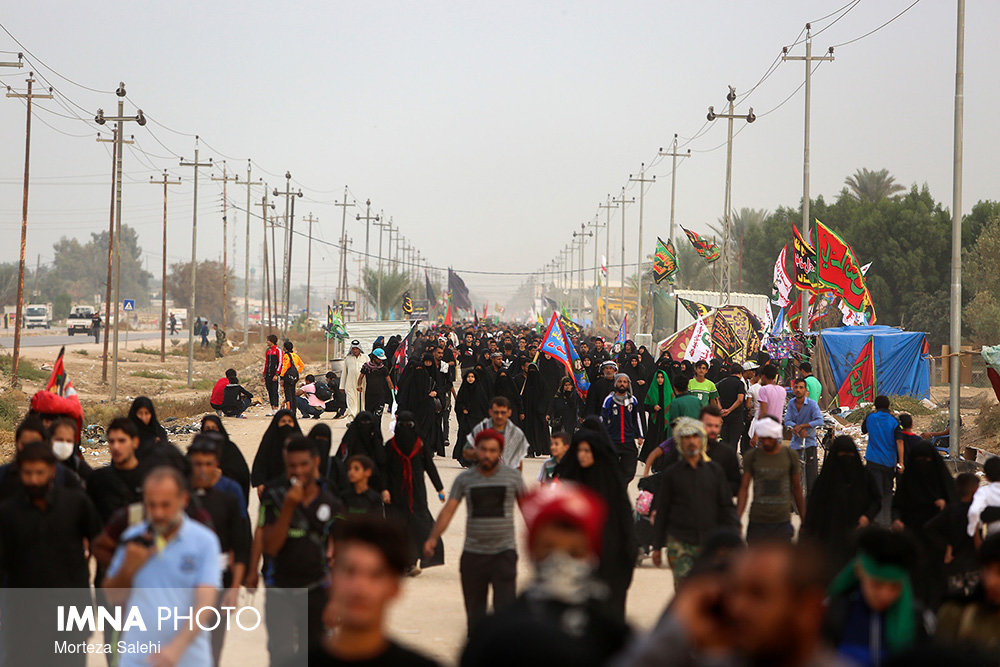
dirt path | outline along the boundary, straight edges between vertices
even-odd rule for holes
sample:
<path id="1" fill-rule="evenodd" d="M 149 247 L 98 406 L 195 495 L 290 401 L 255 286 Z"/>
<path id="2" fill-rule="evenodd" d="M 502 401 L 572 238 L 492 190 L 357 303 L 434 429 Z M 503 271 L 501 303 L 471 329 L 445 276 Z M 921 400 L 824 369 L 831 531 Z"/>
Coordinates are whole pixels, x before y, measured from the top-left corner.
<path id="1" fill-rule="evenodd" d="M 458 567 L 464 537 L 465 509 L 463 504 L 444 538 L 446 557 L 445 565 L 426 570 L 417 577 L 406 580 L 403 594 L 391 613 L 390 631 L 399 641 L 419 649 L 448 664 L 456 664 L 465 638 L 465 618 Z M 635 627 L 646 629 L 654 623 L 672 594 L 672 578 L 669 569 L 654 569 L 647 560 L 642 567 L 637 568 L 628 601 L 628 619 Z M 266 664 L 266 636 L 260 633 L 230 637 L 223 655 L 222 664 L 243 667 Z M 233 440 L 251 462 L 258 443 L 270 420 L 264 416 L 266 409 L 252 408 L 247 419 L 225 419 L 225 425 Z M 450 458 L 435 458 L 436 463 L 447 491 L 462 469 Z M 523 474 L 526 484 L 534 486 L 541 464 L 541 459 L 526 459 Z M 339 442 L 345 429 L 345 420 L 331 421 L 328 415 L 322 420 L 333 428 L 335 442 Z M 530 578 L 530 567 L 523 556 L 519 563 L 519 586 L 523 586 Z M 428 503 L 435 517 L 442 506 L 428 483 L 429 494 Z M 520 540 L 524 540 L 524 524 L 518 516 L 517 527 Z M 190 436 L 178 436 L 177 441 L 183 450 L 190 440 Z M 304 420 L 301 425 L 306 432 L 314 424 L 313 420 Z M 254 497 L 251 502 L 251 516 L 255 515 L 258 501 Z M 260 592 L 255 597 L 256 605 L 263 608 Z"/>

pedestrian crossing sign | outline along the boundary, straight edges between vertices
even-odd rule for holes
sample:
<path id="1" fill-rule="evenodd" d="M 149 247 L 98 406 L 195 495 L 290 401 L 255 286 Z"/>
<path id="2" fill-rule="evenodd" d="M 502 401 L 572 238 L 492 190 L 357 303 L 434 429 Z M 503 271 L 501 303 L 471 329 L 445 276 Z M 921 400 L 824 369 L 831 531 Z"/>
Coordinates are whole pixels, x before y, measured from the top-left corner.
<path id="1" fill-rule="evenodd" d="M 135 311 L 135 299 L 123 299 L 123 311 Z"/>

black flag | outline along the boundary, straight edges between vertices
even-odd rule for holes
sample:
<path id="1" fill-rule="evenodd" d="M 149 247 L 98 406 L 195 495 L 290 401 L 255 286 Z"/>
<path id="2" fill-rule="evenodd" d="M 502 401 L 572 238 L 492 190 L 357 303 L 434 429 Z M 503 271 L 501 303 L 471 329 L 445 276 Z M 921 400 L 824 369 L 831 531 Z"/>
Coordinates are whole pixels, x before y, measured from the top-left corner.
<path id="1" fill-rule="evenodd" d="M 425 280 L 426 298 L 428 302 L 430 307 L 433 307 L 437 301 L 435 293 L 426 270 L 425 271 Z"/>
<path id="2" fill-rule="evenodd" d="M 402 297 L 402 310 L 404 314 L 408 316 L 412 315 L 413 309 L 413 304 L 410 295 L 409 291 L 407 290 Z"/>
<path id="3" fill-rule="evenodd" d="M 449 268 L 448 271 L 448 287 L 452 294 L 452 303 L 456 308 L 464 310 L 472 310 L 472 305 L 468 289 L 460 276 Z"/>

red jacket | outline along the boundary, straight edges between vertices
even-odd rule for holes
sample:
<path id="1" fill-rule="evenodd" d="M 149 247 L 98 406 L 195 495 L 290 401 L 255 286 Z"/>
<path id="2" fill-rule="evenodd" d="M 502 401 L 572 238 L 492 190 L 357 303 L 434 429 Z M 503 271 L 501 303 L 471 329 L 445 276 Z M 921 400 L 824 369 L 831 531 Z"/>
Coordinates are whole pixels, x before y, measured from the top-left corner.
<path id="1" fill-rule="evenodd" d="M 210 405 L 222 405 L 224 398 L 225 389 L 228 384 L 228 379 L 225 376 L 216 382 L 212 390 L 210 397 Z"/>

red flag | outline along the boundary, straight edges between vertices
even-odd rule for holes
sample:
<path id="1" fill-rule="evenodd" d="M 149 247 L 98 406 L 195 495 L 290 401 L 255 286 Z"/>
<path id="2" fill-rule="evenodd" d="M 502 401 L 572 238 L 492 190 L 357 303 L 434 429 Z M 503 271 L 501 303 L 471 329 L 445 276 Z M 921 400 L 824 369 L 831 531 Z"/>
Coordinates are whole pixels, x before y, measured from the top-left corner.
<path id="1" fill-rule="evenodd" d="M 838 403 L 841 408 L 853 409 L 861 402 L 873 402 L 877 392 L 877 387 L 873 343 L 873 337 L 870 337 L 838 391 Z"/>
<path id="2" fill-rule="evenodd" d="M 864 281 L 864 274 L 851 246 L 829 229 L 821 222 L 817 220 L 817 276 L 820 283 L 842 297 L 846 305 L 855 311 L 862 312 L 872 300 Z"/>
<path id="3" fill-rule="evenodd" d="M 442 325 L 448 326 L 452 326 L 451 303 L 451 301 L 449 300 L 445 317 Z"/>

